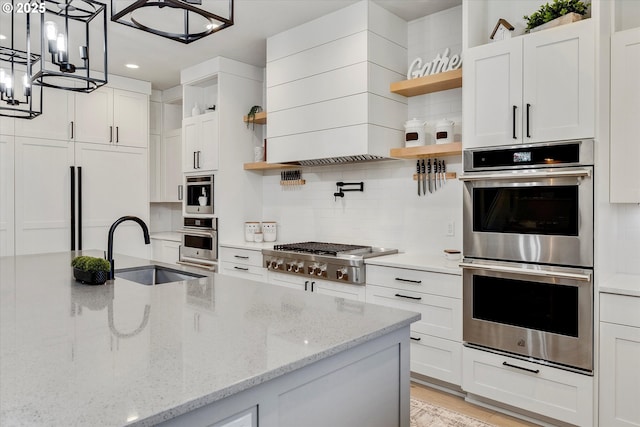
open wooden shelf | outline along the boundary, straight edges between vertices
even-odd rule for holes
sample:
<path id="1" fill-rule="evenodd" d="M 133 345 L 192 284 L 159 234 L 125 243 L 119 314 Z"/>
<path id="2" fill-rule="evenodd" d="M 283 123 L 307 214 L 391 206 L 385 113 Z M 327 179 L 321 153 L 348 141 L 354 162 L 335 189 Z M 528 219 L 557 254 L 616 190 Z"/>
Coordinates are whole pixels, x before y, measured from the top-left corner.
<path id="1" fill-rule="evenodd" d="M 444 156 L 461 155 L 462 153 L 462 142 L 452 142 L 454 143 L 440 144 L 434 144 L 414 147 L 396 148 L 390 150 L 390 157 L 404 159 L 416 159 L 440 157 Z"/>
<path id="2" fill-rule="evenodd" d="M 263 111 L 261 112 L 256 113 L 253 121 L 250 121 L 247 115 L 243 116 L 243 121 L 246 123 L 252 123 L 259 124 L 263 125 L 267 123 L 267 112 Z"/>
<path id="3" fill-rule="evenodd" d="M 289 169 L 299 169 L 300 166 L 284 164 L 272 163 L 268 163 L 263 161 L 261 162 L 244 163 L 243 170 L 251 170 L 255 171 L 264 170 Z"/>
<path id="4" fill-rule="evenodd" d="M 409 97 L 431 93 L 455 88 L 462 87 L 462 68 L 454 70 L 435 74 L 421 77 L 414 79 L 390 83 L 390 91 L 404 96 Z"/>

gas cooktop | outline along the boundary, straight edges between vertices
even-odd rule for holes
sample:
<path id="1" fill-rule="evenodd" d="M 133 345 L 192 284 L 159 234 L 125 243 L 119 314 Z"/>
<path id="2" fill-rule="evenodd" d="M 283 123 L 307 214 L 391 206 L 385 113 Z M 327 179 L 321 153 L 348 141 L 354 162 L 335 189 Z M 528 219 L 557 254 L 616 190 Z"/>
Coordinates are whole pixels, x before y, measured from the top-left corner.
<path id="1" fill-rule="evenodd" d="M 397 253 L 397 249 L 378 248 L 369 246 L 336 243 L 314 242 L 299 242 L 301 243 L 280 244 L 274 245 L 273 249 L 262 249 L 264 265 L 268 270 L 309 277 L 353 284 L 365 284 L 365 269 L 364 260 L 367 258 Z"/>

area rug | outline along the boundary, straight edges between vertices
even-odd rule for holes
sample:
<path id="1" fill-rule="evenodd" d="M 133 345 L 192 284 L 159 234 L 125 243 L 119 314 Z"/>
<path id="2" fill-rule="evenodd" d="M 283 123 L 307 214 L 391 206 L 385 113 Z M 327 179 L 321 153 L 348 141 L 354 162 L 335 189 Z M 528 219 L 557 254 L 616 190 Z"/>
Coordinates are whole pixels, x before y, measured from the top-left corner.
<path id="1" fill-rule="evenodd" d="M 492 425 L 460 413 L 423 401 L 417 399 L 411 398 L 410 415 L 410 427 L 493 427 Z"/>

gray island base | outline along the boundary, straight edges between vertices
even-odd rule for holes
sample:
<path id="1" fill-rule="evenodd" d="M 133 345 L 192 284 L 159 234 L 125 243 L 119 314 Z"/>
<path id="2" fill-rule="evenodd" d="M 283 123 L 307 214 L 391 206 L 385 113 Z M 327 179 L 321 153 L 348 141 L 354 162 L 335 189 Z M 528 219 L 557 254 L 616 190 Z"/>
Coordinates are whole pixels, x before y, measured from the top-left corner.
<path id="1" fill-rule="evenodd" d="M 163 425 L 235 427 L 390 426 L 409 427 L 409 326 L 420 314 L 284 288 L 211 273 L 199 279 L 149 286 L 118 278 L 104 286 L 87 286 L 73 280 L 70 260 L 80 252 L 0 257 L 0 426 L 47 425 L 90 426 Z M 116 256 L 116 270 L 151 264 L 148 260 Z M 101 256 L 101 251 L 82 251 L 86 255 Z M 194 273 L 203 271 L 177 267 Z"/>

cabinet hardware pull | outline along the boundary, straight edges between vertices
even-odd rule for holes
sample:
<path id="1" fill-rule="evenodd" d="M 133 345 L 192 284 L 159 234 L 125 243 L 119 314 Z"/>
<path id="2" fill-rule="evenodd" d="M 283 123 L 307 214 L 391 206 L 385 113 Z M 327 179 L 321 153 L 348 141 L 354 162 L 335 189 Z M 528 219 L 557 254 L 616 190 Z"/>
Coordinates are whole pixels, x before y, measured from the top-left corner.
<path id="1" fill-rule="evenodd" d="M 116 126 L 116 143 L 119 143 L 119 126 Z"/>
<path id="2" fill-rule="evenodd" d="M 540 371 L 537 369 L 531 369 L 514 365 L 504 361 L 503 364 L 503 366 L 505 366 L 522 370 L 533 373 L 538 374 Z"/>
<path id="3" fill-rule="evenodd" d="M 74 121 L 71 121 L 70 124 L 70 128 L 71 134 L 70 139 L 74 139 Z"/>
<path id="4" fill-rule="evenodd" d="M 396 277 L 395 280 L 398 281 L 404 282 L 417 284 L 421 284 L 421 280 L 413 280 L 400 278 Z"/>
<path id="5" fill-rule="evenodd" d="M 530 131 L 530 110 L 531 104 L 527 104 L 526 107 L 527 108 L 526 115 L 526 134 L 527 138 L 531 138 Z"/>
<path id="6" fill-rule="evenodd" d="M 197 151 L 197 168 L 199 169 L 201 168 L 200 163 L 200 157 L 201 151 Z"/>
<path id="7" fill-rule="evenodd" d="M 234 266 L 234 270 L 235 269 L 243 271 L 247 271 L 250 269 L 243 267 Z"/>
<path id="8" fill-rule="evenodd" d="M 305 288 L 304 288 L 306 292 L 308 289 L 308 287 L 309 281 L 305 281 L 305 285 L 304 283 Z"/>
<path id="9" fill-rule="evenodd" d="M 196 153 L 194 150 L 193 155 L 193 169 L 196 169 Z"/>
<path id="10" fill-rule="evenodd" d="M 411 340 L 417 341 L 421 341 L 421 339 L 419 336 L 418 338 L 410 337 Z"/>
<path id="11" fill-rule="evenodd" d="M 183 185 L 178 185 L 178 200 L 182 201 L 183 199 Z"/>
<path id="12" fill-rule="evenodd" d="M 311 284 L 311 292 L 314 292 L 314 289 L 315 281 L 312 281 Z"/>
<path id="13" fill-rule="evenodd" d="M 512 111 L 512 137 L 513 139 L 517 139 L 516 132 L 516 113 L 517 107 L 518 106 L 514 105 Z"/>
<path id="14" fill-rule="evenodd" d="M 395 296 L 398 297 L 410 299 L 415 300 L 420 300 L 423 298 L 419 297 L 415 297 L 404 295 L 397 293 L 396 292 Z"/>
<path id="15" fill-rule="evenodd" d="M 113 126 L 109 126 L 109 142 L 112 143 L 113 141 Z"/>
<path id="16" fill-rule="evenodd" d="M 247 256 L 234 255 L 235 258 L 242 259 L 249 259 L 249 257 Z"/>

